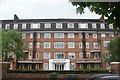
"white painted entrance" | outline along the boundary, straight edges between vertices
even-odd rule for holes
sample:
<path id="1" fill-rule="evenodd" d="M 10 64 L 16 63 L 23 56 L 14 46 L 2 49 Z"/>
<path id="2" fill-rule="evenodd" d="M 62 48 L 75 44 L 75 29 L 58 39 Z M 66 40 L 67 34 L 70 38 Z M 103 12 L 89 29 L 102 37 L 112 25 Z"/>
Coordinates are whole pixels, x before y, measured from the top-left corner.
<path id="1" fill-rule="evenodd" d="M 55 70 L 64 70 L 64 64 L 54 64 L 55 66 Z"/>
<path id="2" fill-rule="evenodd" d="M 70 60 L 68 59 L 49 59 L 49 70 L 70 70 Z"/>

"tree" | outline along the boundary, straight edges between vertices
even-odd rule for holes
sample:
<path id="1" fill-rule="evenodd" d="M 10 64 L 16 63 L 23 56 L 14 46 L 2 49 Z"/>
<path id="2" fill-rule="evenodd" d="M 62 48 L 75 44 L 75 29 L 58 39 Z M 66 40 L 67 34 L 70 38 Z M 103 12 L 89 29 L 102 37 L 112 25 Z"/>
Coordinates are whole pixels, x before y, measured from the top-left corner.
<path id="1" fill-rule="evenodd" d="M 120 62 L 120 51 L 119 53 L 120 47 L 120 38 L 116 38 L 118 39 L 115 39 L 111 41 L 110 42 L 108 45 L 108 51 L 110 51 L 106 54 L 105 55 L 105 59 L 106 63 L 110 64 L 110 62 Z"/>
<path id="2" fill-rule="evenodd" d="M 84 12 L 84 10 L 87 6 L 91 12 L 95 12 L 97 14 L 105 16 L 107 18 L 106 21 L 108 24 L 113 24 L 114 29 L 116 32 L 117 28 L 120 28 L 120 3 L 118 2 L 101 2 L 103 3 L 99 2 L 74 2 L 74 0 L 70 0 L 72 4 L 72 5 L 78 7 L 76 9 L 77 13 L 83 14 Z"/>
<path id="3" fill-rule="evenodd" d="M 21 37 L 22 37 L 22 33 L 15 30 L 2 30 L 2 54 L 4 58 L 4 61 L 8 61 L 12 56 L 12 53 L 15 53 L 17 57 L 17 59 L 20 59 L 24 57 L 24 52 L 23 51 L 25 47 L 24 48 L 24 44 Z M 9 54 L 9 58 L 8 56 Z"/>

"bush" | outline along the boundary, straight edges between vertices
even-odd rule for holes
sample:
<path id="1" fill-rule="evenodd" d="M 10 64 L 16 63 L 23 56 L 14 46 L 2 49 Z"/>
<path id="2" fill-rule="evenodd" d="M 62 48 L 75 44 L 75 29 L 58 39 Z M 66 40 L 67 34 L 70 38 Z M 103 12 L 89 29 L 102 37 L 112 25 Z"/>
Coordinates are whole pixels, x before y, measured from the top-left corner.
<path id="1" fill-rule="evenodd" d="M 92 73 L 109 73 L 109 71 L 108 70 L 100 69 L 86 69 L 72 70 L 47 70 L 33 69 L 28 70 L 30 69 L 19 69 L 17 70 L 9 70 L 8 73 L 35 73 L 48 74 L 52 73 L 65 74 L 79 74 Z"/>

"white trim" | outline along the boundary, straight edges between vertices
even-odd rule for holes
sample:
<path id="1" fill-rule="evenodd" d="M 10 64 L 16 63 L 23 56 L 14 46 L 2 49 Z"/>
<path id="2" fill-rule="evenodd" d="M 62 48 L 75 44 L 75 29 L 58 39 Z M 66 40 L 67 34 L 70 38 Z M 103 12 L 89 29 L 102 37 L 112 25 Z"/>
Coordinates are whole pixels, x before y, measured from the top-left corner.
<path id="1" fill-rule="evenodd" d="M 112 62 L 109 64 L 120 64 L 120 62 Z"/>
<path id="2" fill-rule="evenodd" d="M 99 50 L 92 50 L 89 52 L 102 52 Z"/>
<path id="3" fill-rule="evenodd" d="M 101 63 L 101 61 L 78 61 L 75 63 Z"/>
<path id="4" fill-rule="evenodd" d="M 22 33 L 32 33 L 36 32 L 37 33 L 58 33 L 56 32 L 61 33 L 68 33 L 66 32 L 70 33 L 68 32 L 79 33 L 83 33 L 81 32 L 90 33 L 97 33 L 97 29 L 96 31 L 87 31 L 83 30 L 85 31 L 28 31 L 28 32 L 26 31 L 22 31 Z M 98 31 L 98 33 L 115 33 L 112 31 Z M 31 28 L 31 30 L 32 30 L 32 29 Z"/>
<path id="5" fill-rule="evenodd" d="M 12 62 L 0 62 L 1 63 L 9 63 L 10 64 Z"/>
<path id="6" fill-rule="evenodd" d="M 18 61 L 18 63 L 42 63 L 44 62 L 40 62 L 32 61 Z"/>
<path id="7" fill-rule="evenodd" d="M 30 52 L 27 50 L 23 50 L 23 52 Z"/>

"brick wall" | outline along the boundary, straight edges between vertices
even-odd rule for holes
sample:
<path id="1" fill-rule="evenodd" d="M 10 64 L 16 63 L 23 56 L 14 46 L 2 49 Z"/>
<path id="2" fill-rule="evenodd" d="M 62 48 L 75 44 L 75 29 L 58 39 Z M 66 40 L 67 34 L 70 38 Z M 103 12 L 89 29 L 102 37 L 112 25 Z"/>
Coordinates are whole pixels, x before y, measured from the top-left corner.
<path id="1" fill-rule="evenodd" d="M 110 67 L 111 67 L 111 71 L 112 73 L 116 73 L 120 75 L 120 62 L 111 62 Z"/>
<path id="2" fill-rule="evenodd" d="M 53 80 L 55 79 L 49 77 L 51 77 L 51 74 L 47 74 L 33 73 L 7 73 L 8 68 L 9 70 L 10 63 L 0 63 L 0 66 L 2 66 L 2 79 L 0 80 Z M 57 80 L 67 80 L 69 78 L 76 78 L 81 80 L 86 78 L 90 76 L 92 74 L 57 74 L 56 78 L 57 76 Z"/>

